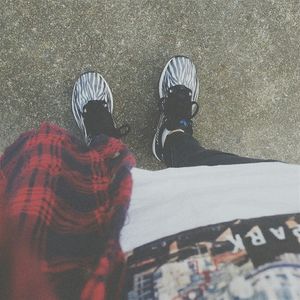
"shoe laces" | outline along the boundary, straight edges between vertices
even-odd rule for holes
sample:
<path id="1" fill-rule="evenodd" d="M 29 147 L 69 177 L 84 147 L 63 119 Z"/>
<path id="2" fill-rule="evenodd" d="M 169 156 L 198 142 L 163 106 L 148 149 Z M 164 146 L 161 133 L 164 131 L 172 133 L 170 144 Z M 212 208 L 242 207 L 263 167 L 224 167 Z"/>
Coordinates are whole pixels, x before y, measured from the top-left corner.
<path id="1" fill-rule="evenodd" d="M 184 128 L 192 126 L 192 121 L 191 119 L 195 117 L 199 110 L 199 106 L 197 102 L 191 101 L 192 95 L 192 91 L 186 87 L 181 85 L 180 85 L 169 88 L 167 96 L 159 101 L 160 105 L 159 104 L 160 110 L 164 113 L 166 120 L 166 125 L 167 129 L 172 130 L 179 128 Z"/>
<path id="2" fill-rule="evenodd" d="M 108 136 L 118 138 L 122 137 L 128 134 L 130 130 L 130 126 L 127 124 L 125 124 L 120 127 L 116 127 L 111 114 L 108 110 L 107 103 L 103 100 L 91 100 L 84 106 L 82 114 L 88 137 L 92 138 L 102 133 Z"/>

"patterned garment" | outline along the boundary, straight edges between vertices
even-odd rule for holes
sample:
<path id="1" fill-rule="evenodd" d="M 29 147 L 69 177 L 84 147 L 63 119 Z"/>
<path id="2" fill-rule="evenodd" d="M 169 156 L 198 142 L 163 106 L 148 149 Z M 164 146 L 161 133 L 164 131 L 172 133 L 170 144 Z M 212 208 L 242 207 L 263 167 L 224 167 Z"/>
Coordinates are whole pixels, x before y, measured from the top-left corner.
<path id="1" fill-rule="evenodd" d="M 36 131 L 30 131 L 21 135 L 5 152 L 0 161 L 1 165 L 0 180 L 1 209 L 0 214 L 5 213 L 11 236 L 17 236 L 16 241 L 23 241 L 38 260 L 40 269 L 44 274 L 53 279 L 54 289 L 60 286 L 59 275 L 74 270 L 82 271 L 86 279 L 79 299 L 117 299 L 117 290 L 115 286 L 123 263 L 123 256 L 119 243 L 119 234 L 124 222 L 130 199 L 132 187 L 132 180 L 130 170 L 135 163 L 134 159 L 127 149 L 119 140 L 100 134 L 88 147 L 59 127 L 45 123 Z M 3 234 L 4 230 L 0 230 L 0 249 L 3 244 Z M 27 269 L 23 276 L 29 278 L 31 270 Z M 12 291 L 18 287 L 11 287 Z"/>

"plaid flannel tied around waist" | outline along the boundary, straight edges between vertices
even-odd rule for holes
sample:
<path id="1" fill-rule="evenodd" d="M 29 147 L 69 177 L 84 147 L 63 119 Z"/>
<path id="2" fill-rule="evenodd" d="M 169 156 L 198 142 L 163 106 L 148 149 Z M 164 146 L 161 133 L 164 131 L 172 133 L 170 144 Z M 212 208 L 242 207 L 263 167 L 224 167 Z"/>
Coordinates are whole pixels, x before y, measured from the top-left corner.
<path id="1" fill-rule="evenodd" d="M 132 180 L 130 170 L 135 163 L 134 159 L 125 146 L 119 140 L 102 135 L 98 136 L 89 147 L 57 126 L 45 123 L 36 131 L 32 131 L 22 134 L 5 152 L 1 159 L 1 166 L 0 187 L 2 185 L 1 210 L 5 212 L 7 218 L 13 226 L 16 240 L 21 240 L 28 244 L 30 251 L 37 259 L 42 272 L 53 278 L 58 274 L 73 270 L 85 270 L 86 278 L 81 294 L 80 299 L 99 299 L 116 298 L 116 287 L 111 288 L 118 276 L 122 267 L 123 257 L 119 244 L 119 234 L 124 222 L 130 199 L 132 187 Z"/>

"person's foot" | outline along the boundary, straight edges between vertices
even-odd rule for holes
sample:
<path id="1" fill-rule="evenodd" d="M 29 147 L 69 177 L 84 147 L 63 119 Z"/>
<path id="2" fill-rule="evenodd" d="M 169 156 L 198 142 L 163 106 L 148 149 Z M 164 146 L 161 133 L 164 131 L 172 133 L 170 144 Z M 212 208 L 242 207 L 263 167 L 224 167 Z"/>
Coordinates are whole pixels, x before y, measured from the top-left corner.
<path id="1" fill-rule="evenodd" d="M 129 130 L 129 126 L 125 125 L 119 128 L 116 128 L 115 123 L 112 117 L 113 107 L 113 96 L 108 84 L 100 74 L 96 72 L 87 72 L 82 74 L 81 74 L 75 83 L 72 95 L 72 109 L 74 117 L 78 125 L 84 136 L 86 144 L 89 145 L 94 137 L 102 133 L 112 137 L 118 138 L 127 134 Z"/>
<path id="2" fill-rule="evenodd" d="M 182 56 L 175 56 L 168 61 L 161 75 L 159 83 L 159 102 L 160 116 L 156 132 L 153 141 L 152 150 L 155 157 L 159 160 L 163 160 L 163 149 L 166 138 L 171 133 L 180 131 L 185 133 L 192 134 L 192 118 L 197 114 L 199 107 L 196 101 L 199 93 L 199 82 L 197 76 L 196 68 L 192 61 L 188 57 Z"/>

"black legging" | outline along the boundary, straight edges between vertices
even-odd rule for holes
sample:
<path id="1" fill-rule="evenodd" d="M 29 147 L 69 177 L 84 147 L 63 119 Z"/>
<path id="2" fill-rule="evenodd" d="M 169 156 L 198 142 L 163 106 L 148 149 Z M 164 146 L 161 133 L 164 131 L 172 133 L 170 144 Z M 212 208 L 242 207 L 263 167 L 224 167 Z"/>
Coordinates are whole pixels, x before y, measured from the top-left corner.
<path id="1" fill-rule="evenodd" d="M 163 152 L 164 161 L 168 167 L 180 167 L 197 166 L 204 165 L 211 166 L 220 165 L 241 164 L 246 163 L 269 162 L 276 161 L 274 160 L 270 160 L 256 159 L 244 157 L 241 157 L 237 155 L 214 150 L 208 150 L 200 146 L 200 145 L 196 139 L 190 135 L 186 134 L 182 132 L 176 132 L 168 136 L 167 136 L 164 147 Z"/>

